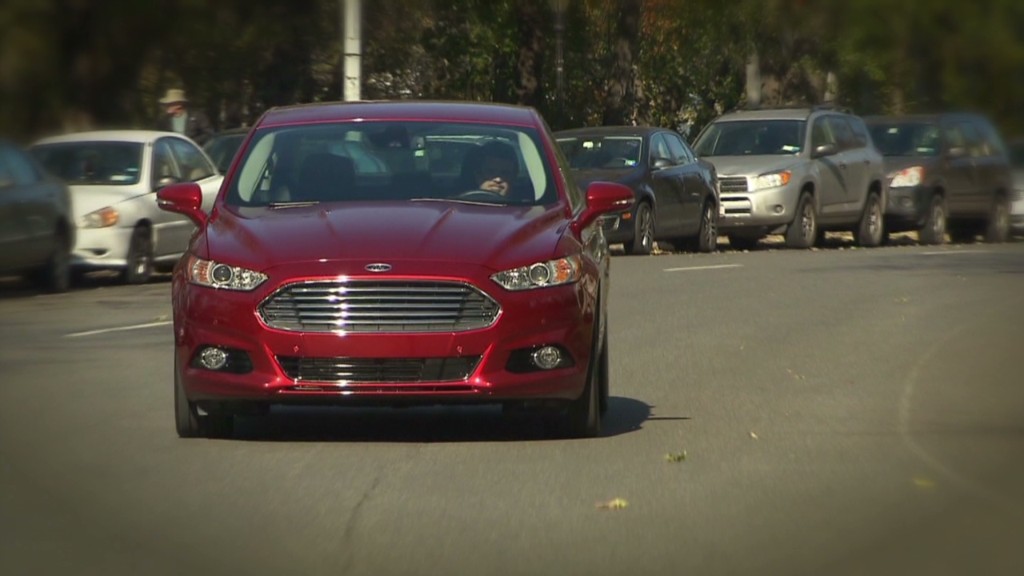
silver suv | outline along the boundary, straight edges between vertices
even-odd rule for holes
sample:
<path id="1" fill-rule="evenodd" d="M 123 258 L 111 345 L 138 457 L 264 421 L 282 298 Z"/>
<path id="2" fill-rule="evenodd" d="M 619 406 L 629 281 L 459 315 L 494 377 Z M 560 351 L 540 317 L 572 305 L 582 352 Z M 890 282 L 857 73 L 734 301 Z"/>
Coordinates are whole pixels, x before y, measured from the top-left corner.
<path id="1" fill-rule="evenodd" d="M 863 121 L 857 116 L 833 107 L 806 107 L 802 108 L 745 110 L 724 114 L 707 126 L 696 139 L 694 149 L 697 155 L 712 163 L 717 169 L 721 190 L 722 215 L 718 228 L 735 248 L 751 248 L 767 234 L 784 234 L 786 245 L 793 248 L 809 248 L 820 241 L 826 230 L 851 230 L 858 245 L 877 246 L 883 239 L 883 215 L 888 187 L 882 156 L 875 147 Z"/>

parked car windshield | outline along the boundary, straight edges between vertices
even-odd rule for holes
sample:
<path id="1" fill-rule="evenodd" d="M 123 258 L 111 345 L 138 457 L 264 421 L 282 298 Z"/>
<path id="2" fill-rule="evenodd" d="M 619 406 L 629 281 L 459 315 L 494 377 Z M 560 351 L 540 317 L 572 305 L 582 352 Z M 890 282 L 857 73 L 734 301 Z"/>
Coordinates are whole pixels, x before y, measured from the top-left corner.
<path id="1" fill-rule="evenodd" d="M 556 191 L 539 135 L 532 128 L 491 125 L 408 121 L 404 122 L 352 122 L 278 127 L 259 130 L 243 153 L 244 158 L 229 187 L 226 203 L 236 206 L 257 206 L 317 202 L 462 200 L 494 204 L 544 204 L 556 201 Z M 508 183 L 507 192 L 487 194 L 480 171 L 491 164 L 488 158 L 496 148 L 507 162 L 500 175 Z"/>
<path id="2" fill-rule="evenodd" d="M 31 153 L 42 166 L 51 174 L 73 185 L 133 185 L 139 183 L 143 153 L 143 144 L 134 142 L 88 142 L 47 143 L 31 147 Z"/>
<path id="3" fill-rule="evenodd" d="M 621 136 L 582 135 L 569 138 L 559 138 L 557 142 L 573 169 L 618 169 L 636 166 L 640 163 L 642 150 L 642 138 L 638 136 Z"/>
<path id="4" fill-rule="evenodd" d="M 736 121 L 723 121 L 712 123 L 700 136 L 694 146 L 695 153 L 701 157 L 759 155 L 785 155 L 798 154 L 802 151 L 805 122 L 801 120 L 738 120 Z"/>
<path id="5" fill-rule="evenodd" d="M 938 126 L 930 123 L 912 122 L 872 122 L 869 128 L 874 143 L 884 156 L 936 156 L 940 150 L 940 134 Z"/>

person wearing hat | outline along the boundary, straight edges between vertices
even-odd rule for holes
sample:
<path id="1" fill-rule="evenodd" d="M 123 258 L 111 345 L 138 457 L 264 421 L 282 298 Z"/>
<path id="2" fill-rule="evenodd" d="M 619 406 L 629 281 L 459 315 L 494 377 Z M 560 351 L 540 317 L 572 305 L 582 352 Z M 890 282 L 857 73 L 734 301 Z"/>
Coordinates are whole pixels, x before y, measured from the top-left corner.
<path id="1" fill-rule="evenodd" d="M 158 101 L 165 108 L 165 114 L 160 124 L 160 130 L 177 132 L 190 138 L 201 146 L 213 135 L 214 130 L 208 117 L 201 110 L 193 110 L 188 107 L 188 100 L 183 89 L 172 88 L 167 90 L 166 94 Z"/>

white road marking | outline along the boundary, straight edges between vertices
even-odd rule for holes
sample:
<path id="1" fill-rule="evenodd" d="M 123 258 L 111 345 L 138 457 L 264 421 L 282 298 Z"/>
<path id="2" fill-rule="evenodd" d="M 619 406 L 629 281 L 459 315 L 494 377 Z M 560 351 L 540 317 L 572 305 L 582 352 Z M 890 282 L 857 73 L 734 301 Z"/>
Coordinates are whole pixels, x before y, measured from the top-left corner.
<path id="1" fill-rule="evenodd" d="M 70 338 L 89 336 L 115 332 L 135 330 L 156 327 L 171 325 L 172 321 L 161 321 L 142 324 L 94 330 L 72 333 L 65 335 L 65 337 Z"/>
<path id="2" fill-rule="evenodd" d="M 945 251 L 938 251 L 922 252 L 921 255 L 926 255 L 930 256 L 935 255 L 948 255 L 971 254 L 983 254 L 991 252 L 987 250 L 947 250 Z"/>
<path id="3" fill-rule="evenodd" d="M 690 271 L 716 269 L 737 268 L 743 266 L 740 264 L 725 264 L 721 265 L 696 266 L 692 267 L 670 268 L 662 270 L 665 272 Z"/>

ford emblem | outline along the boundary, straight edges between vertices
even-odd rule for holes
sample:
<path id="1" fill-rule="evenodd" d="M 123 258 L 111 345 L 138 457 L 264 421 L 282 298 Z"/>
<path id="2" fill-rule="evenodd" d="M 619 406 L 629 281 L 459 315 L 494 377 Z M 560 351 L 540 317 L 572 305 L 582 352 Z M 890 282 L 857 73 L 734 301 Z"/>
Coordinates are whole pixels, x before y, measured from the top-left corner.
<path id="1" fill-rule="evenodd" d="M 372 263 L 368 264 L 364 267 L 367 272 L 381 273 L 389 271 L 392 269 L 392 265 L 385 263 Z"/>

